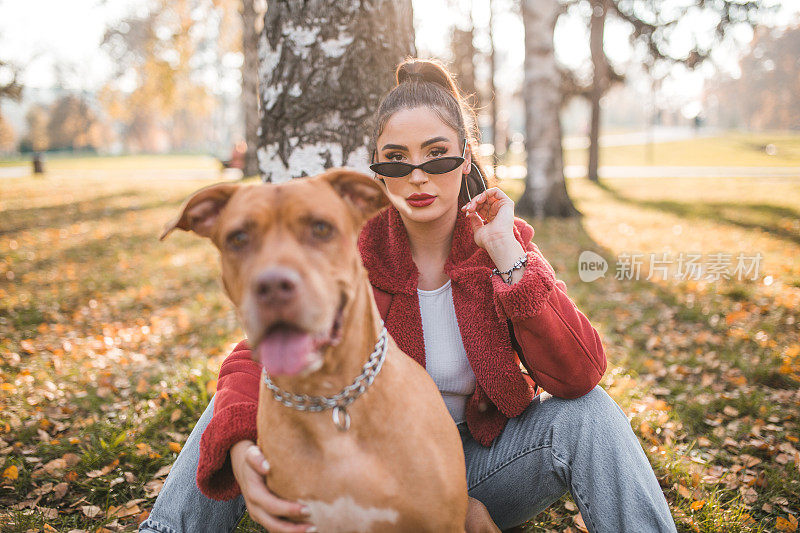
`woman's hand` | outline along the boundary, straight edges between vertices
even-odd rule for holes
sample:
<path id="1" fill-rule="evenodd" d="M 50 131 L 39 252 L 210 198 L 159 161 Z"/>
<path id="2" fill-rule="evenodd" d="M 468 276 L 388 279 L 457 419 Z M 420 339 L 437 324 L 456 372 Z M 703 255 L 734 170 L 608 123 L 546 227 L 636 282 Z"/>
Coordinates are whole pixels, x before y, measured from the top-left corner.
<path id="1" fill-rule="evenodd" d="M 282 518 L 308 519 L 308 515 L 304 513 L 304 507 L 300 503 L 279 498 L 268 489 L 265 482 L 265 477 L 269 471 L 269 465 L 257 445 L 253 441 L 245 440 L 237 443 L 230 450 L 233 472 L 244 497 L 249 512 L 252 519 L 266 528 L 272 533 L 294 533 L 315 532 L 316 528 L 312 524 L 291 522 Z"/>
<path id="2" fill-rule="evenodd" d="M 490 515 L 482 502 L 474 498 L 469 497 L 468 511 L 465 525 L 466 533 L 499 533 L 501 531 L 493 521 Z"/>
<path id="3" fill-rule="evenodd" d="M 465 213 L 472 227 L 475 241 L 477 245 L 488 251 L 499 242 L 510 239 L 515 240 L 513 233 L 514 223 L 514 202 L 500 189 L 495 186 L 482 192 L 461 208 Z"/>

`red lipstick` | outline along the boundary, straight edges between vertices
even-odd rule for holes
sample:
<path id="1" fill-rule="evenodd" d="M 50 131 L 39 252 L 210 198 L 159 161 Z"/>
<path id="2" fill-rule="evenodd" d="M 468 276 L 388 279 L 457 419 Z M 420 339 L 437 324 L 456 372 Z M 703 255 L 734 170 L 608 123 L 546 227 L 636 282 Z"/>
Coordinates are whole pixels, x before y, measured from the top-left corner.
<path id="1" fill-rule="evenodd" d="M 436 196 L 424 193 L 415 193 L 410 195 L 406 199 L 407 203 L 413 207 L 423 207 L 431 204 L 436 198 Z"/>

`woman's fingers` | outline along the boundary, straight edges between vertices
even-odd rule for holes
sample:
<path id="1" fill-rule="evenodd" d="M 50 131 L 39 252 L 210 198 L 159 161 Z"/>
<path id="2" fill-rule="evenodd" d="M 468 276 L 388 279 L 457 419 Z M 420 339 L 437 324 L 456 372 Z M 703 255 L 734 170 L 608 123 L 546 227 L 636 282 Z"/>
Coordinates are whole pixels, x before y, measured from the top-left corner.
<path id="1" fill-rule="evenodd" d="M 250 448 L 247 449 L 245 460 L 255 471 L 262 475 L 266 475 L 269 470 L 269 464 L 263 455 L 260 449 L 257 445 L 253 444 Z"/>
<path id="2" fill-rule="evenodd" d="M 280 498 L 273 493 L 263 483 L 259 486 L 254 486 L 250 492 L 249 497 L 250 501 L 258 507 L 262 508 L 271 515 L 300 519 L 305 519 L 309 517 L 303 511 L 304 507 L 301 503 Z"/>
<path id="3" fill-rule="evenodd" d="M 268 529 L 269 533 L 303 533 L 317 530 L 312 525 L 307 523 L 301 524 L 289 522 L 273 516 L 262 510 L 257 508 L 251 509 L 248 508 L 251 517 L 258 523 Z"/>
<path id="4" fill-rule="evenodd" d="M 462 207 L 462 210 L 468 212 L 472 211 L 477 212 L 485 219 L 488 216 L 494 216 L 505 203 L 513 201 L 500 189 L 495 186 L 482 192 Z"/>

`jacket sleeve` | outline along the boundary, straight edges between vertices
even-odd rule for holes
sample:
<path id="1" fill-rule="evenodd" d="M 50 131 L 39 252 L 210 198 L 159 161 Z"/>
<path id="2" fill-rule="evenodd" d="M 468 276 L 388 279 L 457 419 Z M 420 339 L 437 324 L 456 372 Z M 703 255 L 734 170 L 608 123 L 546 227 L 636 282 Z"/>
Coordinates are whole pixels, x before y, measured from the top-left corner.
<path id="1" fill-rule="evenodd" d="M 220 500 L 229 500 L 239 495 L 241 491 L 233 475 L 229 451 L 236 442 L 243 440 L 256 440 L 256 419 L 262 366 L 251 358 L 251 353 L 247 344 L 243 339 L 234 349 L 221 366 L 214 402 L 214 413 L 211 421 L 202 434 L 200 446 L 200 455 L 197 472 L 197 484 L 202 493 L 211 499 Z"/>
<path id="2" fill-rule="evenodd" d="M 607 361 L 599 334 L 586 317 L 575 305 L 566 293 L 566 284 L 555 277 L 555 271 L 530 238 L 534 230 L 520 218 L 515 223 L 515 235 L 526 250 L 528 260 L 522 278 L 512 285 L 508 285 L 498 276 L 492 276 L 495 306 L 498 314 L 502 320 L 511 320 L 515 336 L 523 352 L 520 357 L 536 383 L 553 396 L 564 398 L 577 398 L 587 393 L 598 384 L 607 367 Z"/>

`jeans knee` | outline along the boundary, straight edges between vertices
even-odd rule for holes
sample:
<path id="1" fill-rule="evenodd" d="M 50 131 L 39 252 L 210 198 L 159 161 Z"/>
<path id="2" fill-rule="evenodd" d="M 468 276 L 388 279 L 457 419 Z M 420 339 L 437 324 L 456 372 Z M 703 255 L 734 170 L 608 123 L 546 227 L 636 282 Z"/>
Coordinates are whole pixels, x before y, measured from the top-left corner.
<path id="1" fill-rule="evenodd" d="M 562 399 L 562 418 L 569 421 L 584 431 L 590 431 L 594 433 L 607 431 L 616 432 L 625 427 L 630 428 L 630 422 L 621 408 L 599 384 L 585 395 L 577 398 L 566 400 Z"/>

